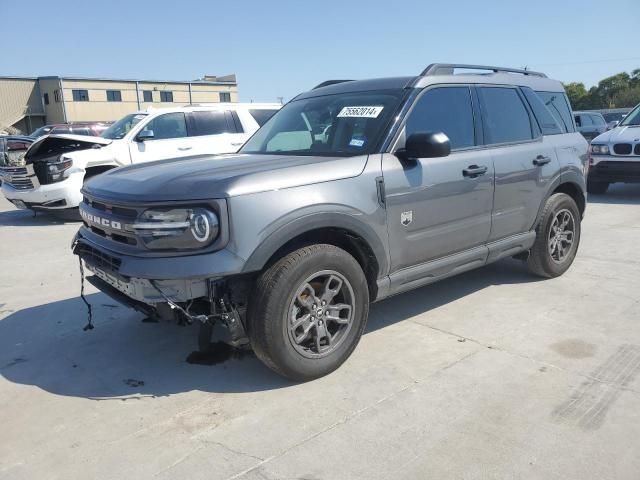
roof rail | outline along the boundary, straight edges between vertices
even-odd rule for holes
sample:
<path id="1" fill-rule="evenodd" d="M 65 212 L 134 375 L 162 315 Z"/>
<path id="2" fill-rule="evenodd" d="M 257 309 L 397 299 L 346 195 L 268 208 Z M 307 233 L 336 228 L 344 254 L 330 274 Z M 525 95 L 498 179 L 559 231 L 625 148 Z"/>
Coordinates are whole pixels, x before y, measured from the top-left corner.
<path id="1" fill-rule="evenodd" d="M 491 71 L 494 73 L 513 73 L 541 77 L 547 78 L 546 74 L 539 72 L 522 69 L 507 68 L 492 66 L 461 64 L 446 64 L 434 63 L 425 68 L 420 76 L 449 75 L 454 74 L 454 69 L 483 70 Z"/>
<path id="2" fill-rule="evenodd" d="M 321 83 L 312 88 L 312 90 L 340 83 L 349 82 L 354 81 L 345 79 L 343 80 L 328 80 Z"/>

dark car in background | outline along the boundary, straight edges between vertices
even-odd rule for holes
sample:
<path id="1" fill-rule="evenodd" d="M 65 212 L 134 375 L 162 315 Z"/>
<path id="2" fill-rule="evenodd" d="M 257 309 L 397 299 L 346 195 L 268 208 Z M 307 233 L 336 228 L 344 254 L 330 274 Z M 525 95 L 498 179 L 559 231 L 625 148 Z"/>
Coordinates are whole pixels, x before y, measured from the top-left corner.
<path id="1" fill-rule="evenodd" d="M 605 132 L 609 129 L 605 120 L 602 114 L 596 112 L 576 111 L 574 115 L 575 120 L 578 131 L 589 141 L 593 140 L 597 136 Z"/>
<path id="2" fill-rule="evenodd" d="M 40 127 L 29 135 L 33 139 L 35 139 L 45 135 L 54 134 L 68 134 L 92 136 L 99 136 L 110 126 L 111 122 L 80 122 L 78 123 L 53 124 Z"/>

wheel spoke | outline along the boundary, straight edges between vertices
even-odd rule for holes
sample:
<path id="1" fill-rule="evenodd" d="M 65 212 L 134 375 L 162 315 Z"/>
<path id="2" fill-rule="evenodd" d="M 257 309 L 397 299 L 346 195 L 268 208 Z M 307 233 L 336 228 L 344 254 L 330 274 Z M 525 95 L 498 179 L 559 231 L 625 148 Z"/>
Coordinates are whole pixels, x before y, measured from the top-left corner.
<path id="1" fill-rule="evenodd" d="M 351 313 L 352 309 L 350 305 L 344 304 L 336 304 L 334 305 L 330 305 L 327 309 L 326 318 L 330 321 L 343 325 L 345 325 L 349 323 L 351 319 Z M 340 316 L 340 312 L 344 311 L 346 309 L 348 313 L 346 318 Z"/>
<path id="2" fill-rule="evenodd" d="M 340 291 L 344 282 L 341 279 L 334 275 L 330 275 L 326 280 L 323 286 L 322 293 L 320 299 L 328 304 Z"/>
<path id="3" fill-rule="evenodd" d="M 294 320 L 291 327 L 294 331 L 306 322 L 308 322 L 311 316 L 309 313 L 306 314 Z"/>
<path id="4" fill-rule="evenodd" d="M 314 323 L 310 323 L 303 328 L 303 332 L 300 334 L 295 336 L 295 342 L 299 345 L 303 342 L 308 338 L 311 331 L 315 326 L 315 324 Z"/>

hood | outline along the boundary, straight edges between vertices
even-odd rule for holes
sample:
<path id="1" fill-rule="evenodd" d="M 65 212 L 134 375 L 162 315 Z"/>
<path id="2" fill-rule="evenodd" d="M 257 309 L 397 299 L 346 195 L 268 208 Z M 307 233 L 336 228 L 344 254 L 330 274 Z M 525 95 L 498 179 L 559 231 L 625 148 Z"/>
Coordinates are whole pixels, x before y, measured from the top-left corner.
<path id="1" fill-rule="evenodd" d="M 602 143 L 616 143 L 625 142 L 636 143 L 640 142 L 640 126 L 624 126 L 620 127 L 617 127 L 598 136 L 591 142 Z"/>
<path id="2" fill-rule="evenodd" d="M 273 155 L 234 154 L 214 156 L 195 156 L 133 165 L 109 171 L 94 178 L 86 183 L 84 189 L 89 195 L 112 200 L 146 202 L 185 200 L 200 200 L 229 197 L 343 179 L 360 175 L 366 166 L 367 156 L 346 157 L 293 156 Z"/>
<path id="3" fill-rule="evenodd" d="M 75 142 L 84 142 L 91 143 L 99 145 L 106 145 L 111 144 L 113 140 L 95 136 L 82 135 L 64 134 L 52 134 L 47 136 L 47 138 L 55 138 L 66 139 Z"/>

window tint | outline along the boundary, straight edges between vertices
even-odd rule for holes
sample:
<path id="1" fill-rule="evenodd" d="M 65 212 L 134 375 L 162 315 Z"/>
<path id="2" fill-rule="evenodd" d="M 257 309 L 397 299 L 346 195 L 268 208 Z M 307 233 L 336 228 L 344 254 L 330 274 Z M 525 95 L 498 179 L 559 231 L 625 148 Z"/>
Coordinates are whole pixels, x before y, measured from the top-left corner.
<path id="1" fill-rule="evenodd" d="M 73 89 L 72 91 L 73 101 L 89 101 L 88 90 L 84 89 Z"/>
<path id="2" fill-rule="evenodd" d="M 607 125 L 603 118 L 599 115 L 591 115 L 591 119 L 594 125 L 601 126 Z"/>
<path id="3" fill-rule="evenodd" d="M 107 97 L 107 101 L 112 102 L 121 102 L 122 100 L 121 95 L 121 91 L 119 90 L 108 90 L 106 91 Z"/>
<path id="4" fill-rule="evenodd" d="M 457 149 L 475 145 L 475 138 L 473 112 L 469 87 L 447 87 L 432 89 L 424 93 L 417 102 L 407 120 L 405 132 L 407 137 L 412 133 L 421 132 L 443 132 L 449 137 L 452 149 Z"/>
<path id="5" fill-rule="evenodd" d="M 536 118 L 538 124 L 543 135 L 562 134 L 563 130 L 558 124 L 555 119 L 542 100 L 533 90 L 527 87 L 523 87 L 522 90 Z"/>
<path id="6" fill-rule="evenodd" d="M 250 109 L 249 112 L 258 124 L 260 126 L 264 125 L 277 111 L 276 109 Z"/>
<path id="7" fill-rule="evenodd" d="M 224 133 L 235 133 L 235 125 L 229 123 L 223 111 L 197 111 L 189 114 L 191 122 L 190 123 L 190 136 L 214 135 Z M 231 118 L 228 119 L 232 122 Z"/>
<path id="8" fill-rule="evenodd" d="M 176 112 L 161 115 L 151 120 L 144 128 L 145 131 L 152 130 L 154 135 L 153 140 L 187 137 L 187 133 L 184 113 Z"/>
<path id="9" fill-rule="evenodd" d="M 220 102 L 231 102 L 231 97 L 229 92 L 219 92 L 219 98 Z"/>
<path id="10" fill-rule="evenodd" d="M 574 132 L 575 130 L 572 119 L 571 111 L 568 100 L 563 92 L 551 92 L 537 91 L 537 93 L 543 101 L 558 123 L 563 130 L 563 133 Z"/>
<path id="11" fill-rule="evenodd" d="M 150 90 L 144 90 L 143 93 L 143 101 L 146 102 L 153 102 L 153 98 L 152 91 Z"/>
<path id="12" fill-rule="evenodd" d="M 172 91 L 161 91 L 160 94 L 160 101 L 163 102 L 173 102 L 173 95 Z"/>
<path id="13" fill-rule="evenodd" d="M 484 119 L 485 143 L 494 144 L 523 141 L 533 139 L 529 114 L 516 89 L 512 88 L 482 87 L 478 90 L 483 111 Z"/>
<path id="14" fill-rule="evenodd" d="M 590 115 L 582 114 L 580 117 L 581 124 L 584 128 L 584 126 L 589 126 L 593 125 L 592 117 Z"/>
<path id="15" fill-rule="evenodd" d="M 43 96 L 45 105 L 49 105 L 50 101 L 49 100 L 49 94 L 45 92 Z"/>

